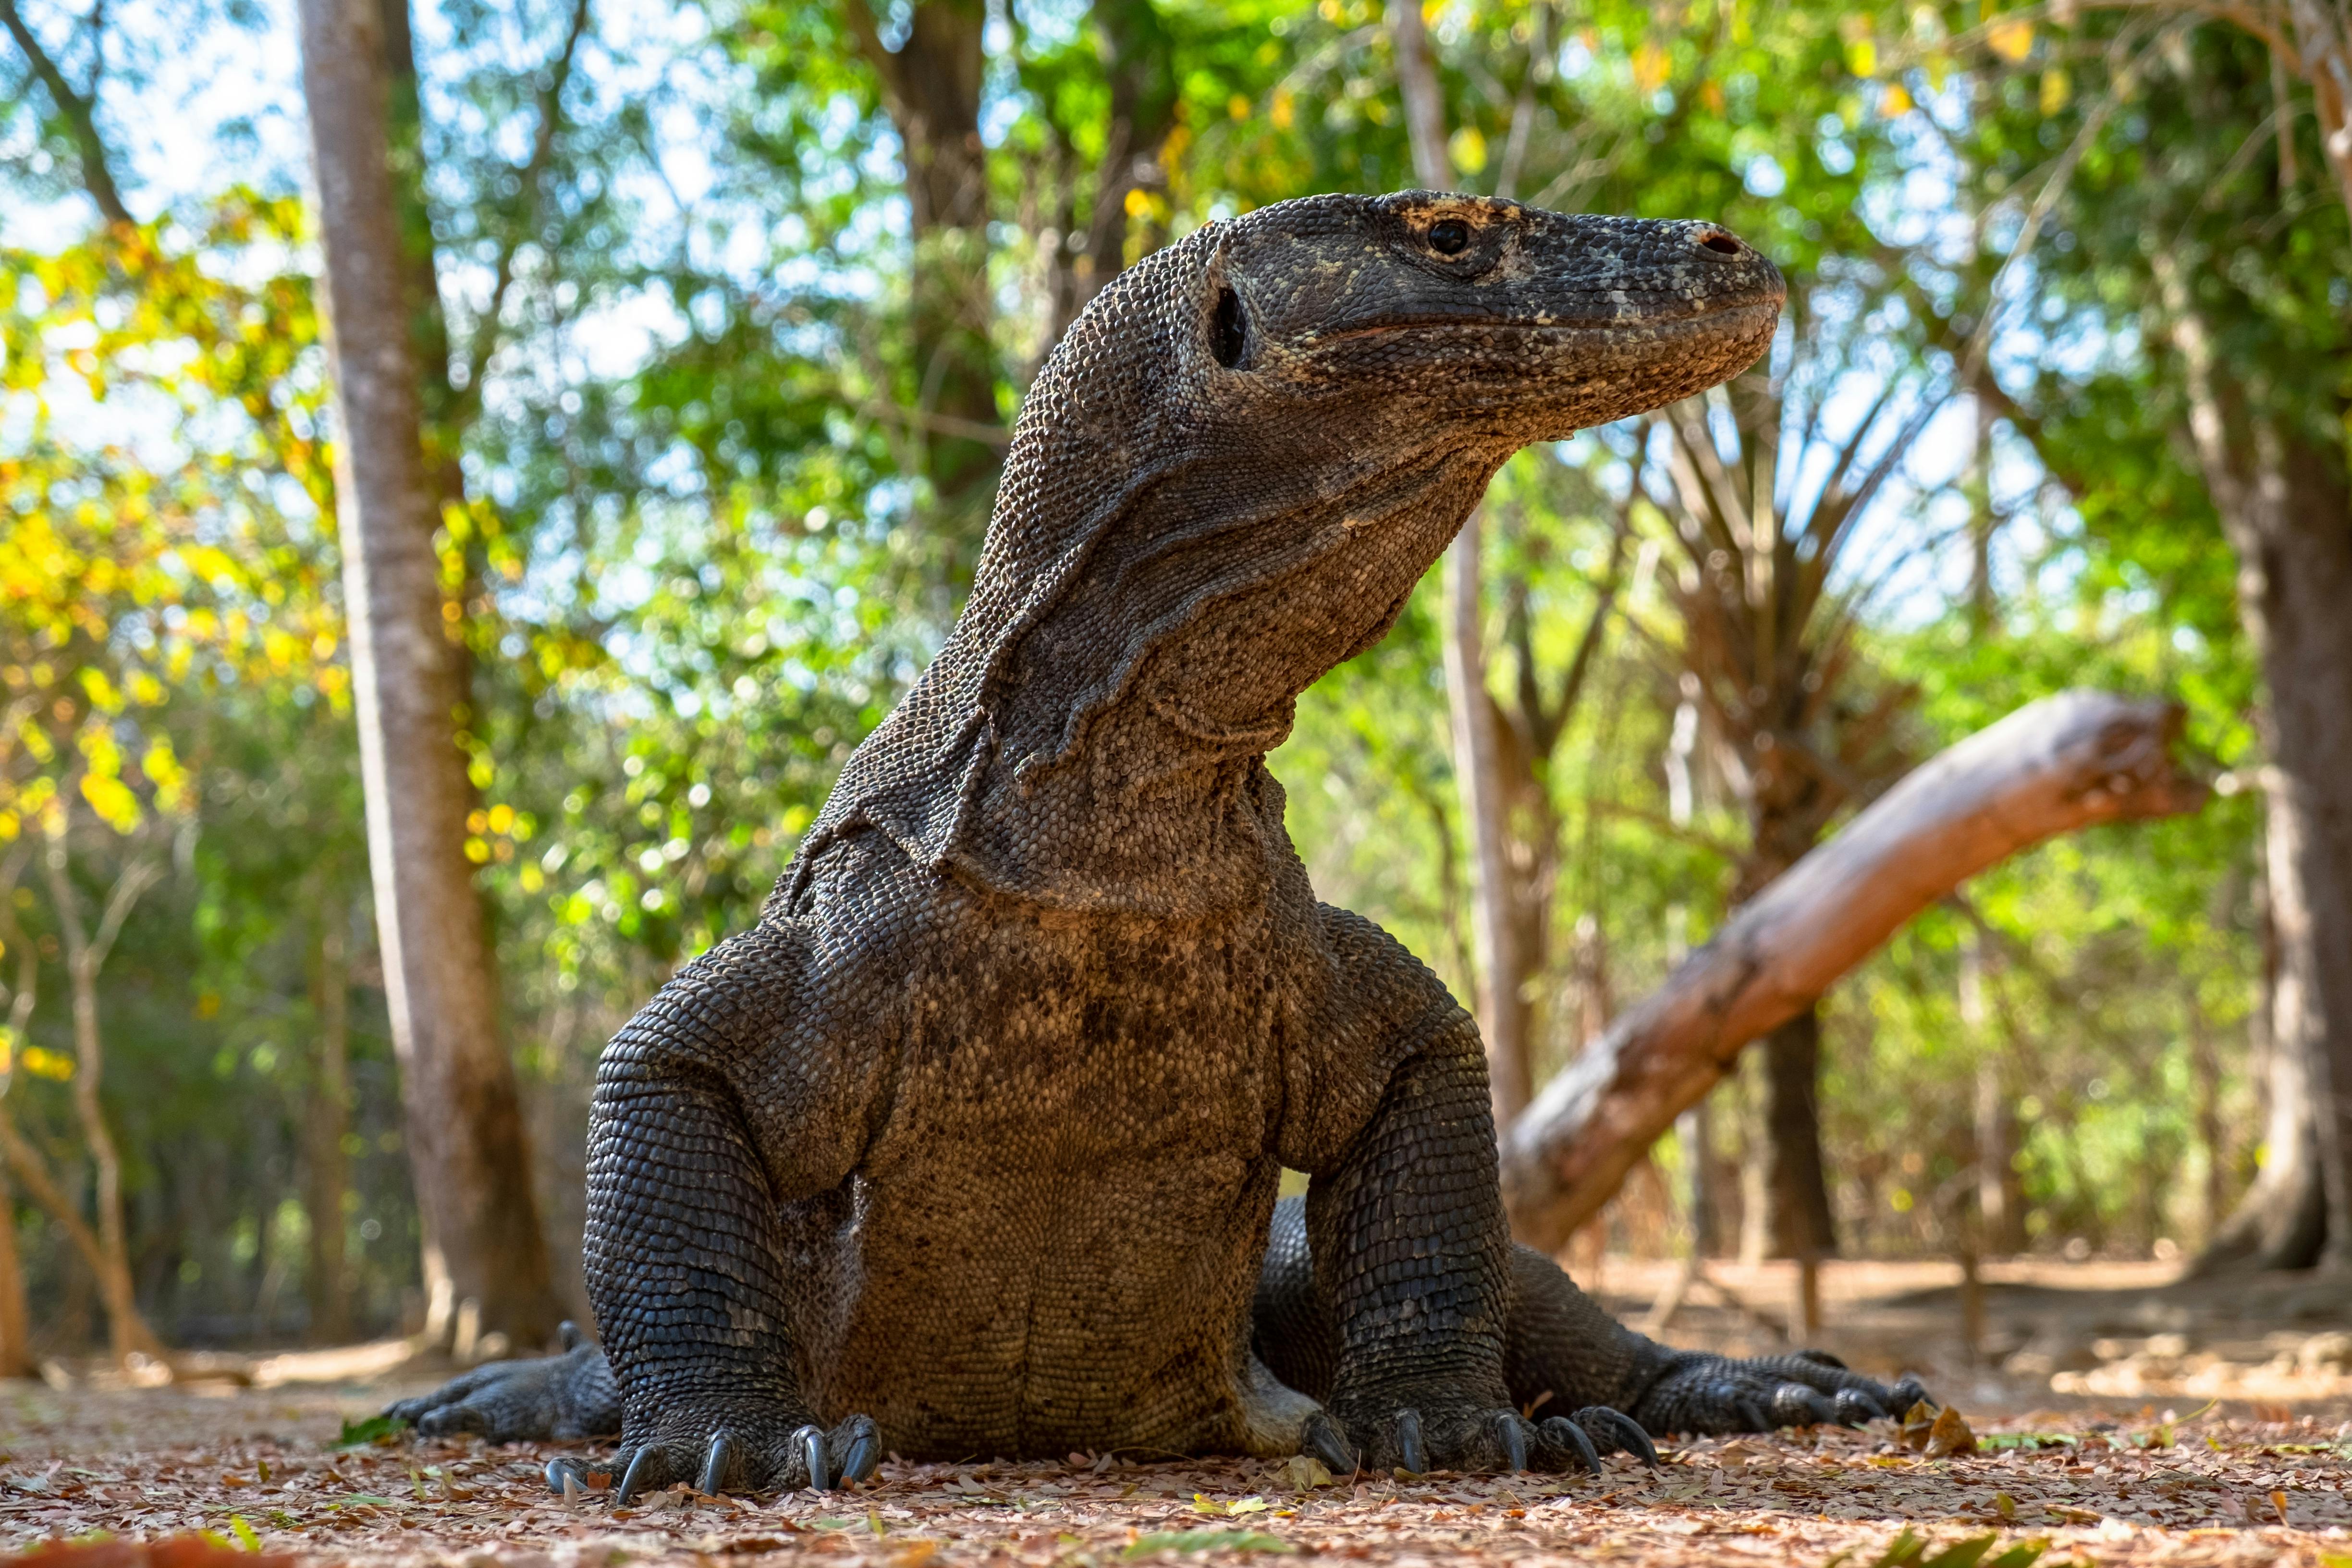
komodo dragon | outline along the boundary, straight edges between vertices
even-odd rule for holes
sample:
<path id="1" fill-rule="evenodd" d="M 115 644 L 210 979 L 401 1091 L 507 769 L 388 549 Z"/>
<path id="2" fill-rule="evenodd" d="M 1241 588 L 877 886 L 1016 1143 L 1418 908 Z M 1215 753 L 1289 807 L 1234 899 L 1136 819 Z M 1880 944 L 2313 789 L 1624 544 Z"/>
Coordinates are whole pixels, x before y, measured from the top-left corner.
<path id="1" fill-rule="evenodd" d="M 1412 193 L 1297 199 L 1203 227 L 1124 273 L 1093 300 L 1049 359 L 1023 406 L 970 603 L 935 662 L 853 757 L 755 925 L 684 966 L 604 1052 L 590 1115 L 585 1275 L 604 1347 L 479 1369 L 391 1412 L 429 1433 L 474 1430 L 498 1439 L 621 1433 L 619 1498 L 686 1480 L 709 1492 L 813 1486 L 870 1474 L 885 1445 L 909 1458 L 1311 1452 L 1333 1468 L 1558 1469 L 1612 1449 L 1655 1456 L 1643 1431 L 1723 1431 L 1875 1415 L 1913 1400 L 1813 1355 L 1742 1362 L 1667 1349 L 1613 1322 L 1549 1260 L 1508 1240 L 1485 1062 L 1475 1024 L 1434 975 L 1370 921 L 1318 902 L 1284 829 L 1284 792 L 1265 767 L 1307 686 L 1381 638 L 1502 463 L 1519 448 L 1697 394 L 1749 365 L 1771 341 L 1785 288 L 1771 264 L 1712 224 L 1559 216 L 1503 201 Z M 1309 1177 L 1305 1201 L 1276 1202 L 1283 1167 Z"/>

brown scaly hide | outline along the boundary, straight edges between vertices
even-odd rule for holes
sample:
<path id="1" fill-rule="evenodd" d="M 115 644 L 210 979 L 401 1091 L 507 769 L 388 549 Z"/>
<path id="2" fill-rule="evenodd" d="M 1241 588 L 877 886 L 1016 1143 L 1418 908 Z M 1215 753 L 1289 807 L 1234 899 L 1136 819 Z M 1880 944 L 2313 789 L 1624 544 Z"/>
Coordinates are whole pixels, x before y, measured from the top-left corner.
<path id="1" fill-rule="evenodd" d="M 971 603 L 934 666 L 855 755 L 757 927 L 691 963 L 615 1038 L 603 1061 L 591 1130 L 586 1272 L 616 1384 L 626 1451 L 620 1493 L 698 1477 L 704 1488 L 795 1486 L 870 1468 L 882 1447 L 925 1458 L 1128 1450 L 1321 1454 L 1335 1465 L 1558 1468 L 1599 1447 L 1647 1443 L 1612 1402 L 1665 1427 L 1863 1415 L 1895 1395 L 1824 1363 L 1679 1357 L 1611 1323 L 1548 1260 L 1509 1248 L 1475 1026 L 1428 971 L 1368 921 L 1318 903 L 1283 829 L 1283 794 L 1264 765 L 1307 684 L 1380 637 L 1503 460 L 1521 446 L 1685 396 L 1748 364 L 1769 340 L 1783 290 L 1770 265 L 1711 225 L 1561 216 L 1496 202 L 1415 195 L 1294 201 L 1203 229 L 1141 264 L 1096 298 L 1045 366 L 1023 411 Z M 428 1430 L 593 1423 L 614 1386 L 590 1348 L 401 1408 Z M 1311 1176 L 1305 1205 L 1275 1205 L 1282 1166 Z"/>

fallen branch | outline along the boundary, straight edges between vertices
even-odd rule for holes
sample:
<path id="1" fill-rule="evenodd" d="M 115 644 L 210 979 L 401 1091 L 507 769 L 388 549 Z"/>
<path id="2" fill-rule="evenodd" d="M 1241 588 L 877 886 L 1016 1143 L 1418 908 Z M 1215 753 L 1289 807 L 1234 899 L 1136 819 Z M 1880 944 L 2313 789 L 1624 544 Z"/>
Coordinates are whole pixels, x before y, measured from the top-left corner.
<path id="1" fill-rule="evenodd" d="M 1731 1068 L 1740 1049 L 1814 1002 L 1912 917 L 1975 874 L 2054 835 L 2104 823 L 2193 813 L 2210 792 L 2172 756 L 2184 715 L 2177 704 L 2079 689 L 2040 700 L 1955 745 L 1906 777 L 1738 910 L 1713 940 L 1551 1080 L 1501 1139 L 1505 1194 L 1519 1239 L 1549 1251 L 1597 1214 L 1652 1143 Z"/>

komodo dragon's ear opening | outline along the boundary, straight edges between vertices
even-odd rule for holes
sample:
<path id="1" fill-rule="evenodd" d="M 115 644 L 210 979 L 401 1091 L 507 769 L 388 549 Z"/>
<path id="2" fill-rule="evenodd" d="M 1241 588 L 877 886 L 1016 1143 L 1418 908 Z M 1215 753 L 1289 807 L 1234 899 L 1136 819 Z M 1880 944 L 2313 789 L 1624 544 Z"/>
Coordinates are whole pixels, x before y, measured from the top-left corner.
<path id="1" fill-rule="evenodd" d="M 1247 349 L 1248 321 L 1237 292 L 1228 285 L 1220 289 L 1211 328 L 1211 347 L 1217 363 L 1228 369 L 1239 367 Z"/>

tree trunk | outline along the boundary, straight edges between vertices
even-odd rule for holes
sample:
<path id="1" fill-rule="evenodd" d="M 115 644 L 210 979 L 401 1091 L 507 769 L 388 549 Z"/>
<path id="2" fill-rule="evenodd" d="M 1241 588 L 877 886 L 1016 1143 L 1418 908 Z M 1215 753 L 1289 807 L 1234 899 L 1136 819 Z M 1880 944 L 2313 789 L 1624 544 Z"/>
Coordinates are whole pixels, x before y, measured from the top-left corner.
<path id="1" fill-rule="evenodd" d="M 348 1342 L 352 1331 L 343 1201 L 349 1184 L 344 1142 L 352 1125 L 348 1081 L 348 963 L 341 921 L 331 903 L 321 931 L 317 957 L 315 987 L 317 1049 L 303 1119 L 304 1197 L 310 1232 L 306 1289 L 310 1310 L 310 1335 L 314 1343 L 335 1344 Z"/>
<path id="2" fill-rule="evenodd" d="M 1915 771 L 1744 906 L 1647 1001 L 1620 1017 L 1608 1035 L 1552 1079 L 1502 1140 L 1505 1193 L 1520 1238 L 1549 1250 L 1597 1214 L 1654 1141 L 1734 1064 L 1740 1047 L 1804 1010 L 1911 917 L 1976 873 L 2054 834 L 2105 822 L 2180 814 L 2201 805 L 2205 786 L 2185 775 L 2170 755 L 2183 716 L 2174 704 L 2074 690 L 2024 707 Z"/>
<path id="3" fill-rule="evenodd" d="M 1835 1254 L 1836 1241 L 1819 1123 L 1820 1027 L 1817 1007 L 1808 1005 L 1765 1036 L 1754 1134 L 1749 1142 L 1741 1253 L 1744 1260 L 1794 1259 L 1809 1264 Z M 1735 908 L 1749 902 L 1814 847 L 1816 823 L 1826 814 L 1826 788 L 1807 774 L 1786 768 L 1769 756 L 1750 774 L 1754 801 L 1751 850 L 1735 889 Z"/>
<path id="4" fill-rule="evenodd" d="M 2159 253 L 2154 259 L 2190 406 L 2190 437 L 2209 489 L 2238 559 L 2240 608 L 2267 686 L 2266 871 L 2279 964 L 2272 1002 L 2271 1160 L 2201 1268 L 2235 1260 L 2270 1268 L 2309 1266 L 2322 1256 L 2352 1267 L 2352 501 L 2340 453 L 2250 404 L 2243 388 L 2228 382 L 2177 264 Z"/>
<path id="5" fill-rule="evenodd" d="M 1834 1220 L 1828 1199 L 1818 1119 L 1817 1088 L 1820 1051 L 1818 1008 L 1809 1005 L 1772 1029 L 1765 1038 L 1759 1121 L 1760 1135 L 1754 1155 L 1760 1166 L 1753 1188 L 1759 1201 L 1746 1213 L 1742 1253 L 1748 1262 L 1774 1258 L 1820 1259 L 1836 1253 Z"/>
<path id="6" fill-rule="evenodd" d="M 1124 268 L 1129 228 L 1128 200 L 1131 192 L 1165 190 L 1166 174 L 1158 163 L 1160 151 L 1175 123 L 1177 95 L 1173 74 L 1173 44 L 1152 0 L 1096 0 L 1091 8 L 1102 69 L 1109 89 L 1110 109 L 1103 157 L 1098 167 L 1081 273 L 1073 303 L 1079 308 Z"/>
<path id="7" fill-rule="evenodd" d="M 337 446 L 337 489 L 373 881 L 394 1047 L 402 1066 L 409 1152 L 425 1233 L 428 1287 L 439 1303 L 478 1301 L 480 1324 L 523 1346 L 550 1341 L 560 1315 L 538 1221 L 512 1067 L 502 1044 L 483 911 L 462 847 L 472 793 L 454 721 L 467 697 L 458 649 L 445 627 L 434 538 L 440 496 L 423 447 L 420 374 L 411 328 L 412 283 L 393 167 L 385 37 L 378 0 L 302 0 L 303 75 L 319 189 L 327 310 L 341 437 Z"/>
<path id="8" fill-rule="evenodd" d="M 1001 446 L 961 426 L 992 429 L 1003 424 L 996 403 L 996 365 L 990 336 L 992 310 L 987 277 L 989 195 L 986 156 L 979 128 L 987 9 L 981 0 L 921 0 L 912 6 L 907 37 L 895 52 L 883 44 L 870 0 L 847 0 L 847 12 L 864 55 L 881 80 L 885 101 L 901 142 L 913 244 L 909 309 L 925 470 L 936 494 L 952 575 L 969 570 L 986 525 L 986 501 L 1002 458 Z"/>

